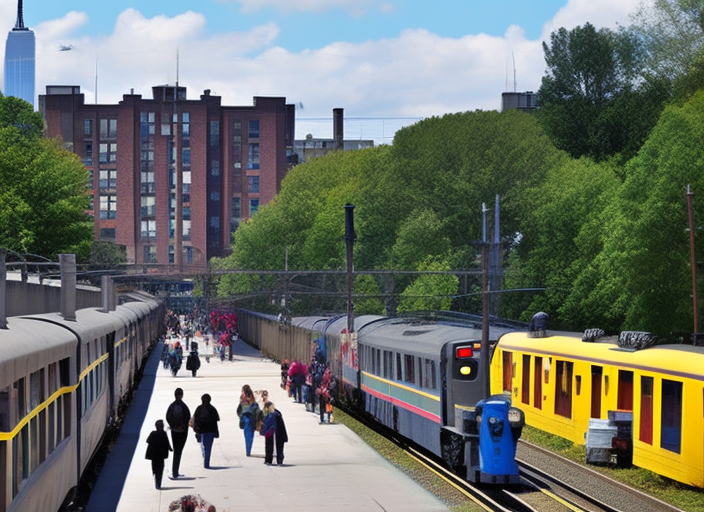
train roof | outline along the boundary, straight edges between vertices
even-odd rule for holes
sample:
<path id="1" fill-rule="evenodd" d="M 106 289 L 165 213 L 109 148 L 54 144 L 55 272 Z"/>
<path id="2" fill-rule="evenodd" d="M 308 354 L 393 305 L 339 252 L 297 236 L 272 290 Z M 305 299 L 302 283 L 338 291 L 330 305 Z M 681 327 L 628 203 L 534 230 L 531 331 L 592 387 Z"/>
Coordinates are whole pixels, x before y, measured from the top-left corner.
<path id="1" fill-rule="evenodd" d="M 11 317 L 7 319 L 7 329 L 0 329 L 0 387 L 4 387 L 21 377 L 25 377 L 40 368 L 44 368 L 49 364 L 71 356 L 75 354 L 77 339 L 71 332 L 57 325 L 29 318 Z"/>
<path id="2" fill-rule="evenodd" d="M 610 337 L 598 342 L 583 342 L 581 333 L 556 333 L 548 331 L 548 336 L 541 338 L 531 338 L 524 332 L 507 333 L 498 341 L 503 350 L 533 353 L 549 357 L 558 356 L 585 361 L 596 365 L 615 366 L 620 368 L 658 373 L 704 381 L 704 347 L 680 344 L 665 344 L 637 350 L 619 348 L 615 341 L 616 337 Z"/>
<path id="3" fill-rule="evenodd" d="M 325 326 L 329 319 L 329 317 L 317 316 L 312 317 L 295 317 L 291 319 L 291 325 L 307 329 L 313 331 L 318 331 L 322 332 Z"/>
<path id="4" fill-rule="evenodd" d="M 434 353 L 447 343 L 456 341 L 481 342 L 482 336 L 482 328 L 473 324 L 462 325 L 457 323 L 428 321 L 412 317 L 397 317 L 395 318 L 382 318 L 368 324 L 359 331 L 359 339 L 361 343 L 381 348 L 398 349 L 401 345 L 406 351 L 419 352 L 426 352 L 430 349 Z M 513 328 L 490 326 L 490 341 L 495 341 L 503 334 L 512 330 Z"/>

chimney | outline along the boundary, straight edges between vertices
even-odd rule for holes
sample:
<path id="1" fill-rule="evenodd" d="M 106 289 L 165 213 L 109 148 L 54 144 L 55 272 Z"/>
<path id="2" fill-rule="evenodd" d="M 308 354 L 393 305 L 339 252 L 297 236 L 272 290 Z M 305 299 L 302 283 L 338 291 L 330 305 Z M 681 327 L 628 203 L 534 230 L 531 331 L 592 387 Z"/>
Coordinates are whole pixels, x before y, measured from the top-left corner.
<path id="1" fill-rule="evenodd" d="M 101 288 L 102 310 L 105 314 L 116 310 L 116 302 L 114 284 L 113 279 L 109 276 L 101 276 Z"/>
<path id="2" fill-rule="evenodd" d="M 343 122 L 344 122 L 343 108 L 333 108 L 333 137 L 335 145 L 335 150 L 343 150 L 344 148 Z"/>

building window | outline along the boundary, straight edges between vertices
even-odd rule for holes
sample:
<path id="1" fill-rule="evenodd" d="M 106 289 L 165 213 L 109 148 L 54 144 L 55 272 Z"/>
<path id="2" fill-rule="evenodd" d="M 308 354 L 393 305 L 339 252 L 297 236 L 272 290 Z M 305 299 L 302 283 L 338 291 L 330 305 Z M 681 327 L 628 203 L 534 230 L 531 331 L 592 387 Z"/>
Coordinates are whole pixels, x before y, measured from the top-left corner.
<path id="1" fill-rule="evenodd" d="M 116 162 L 117 143 L 100 143 L 100 153 L 99 160 L 101 164 L 112 163 Z"/>
<path id="2" fill-rule="evenodd" d="M 83 125 L 84 127 L 84 131 L 83 133 L 85 137 L 92 137 L 93 133 L 93 119 L 84 119 Z"/>
<path id="3" fill-rule="evenodd" d="M 220 217 L 218 216 L 212 216 L 214 217 L 210 217 L 209 223 L 211 228 L 218 229 L 220 228 Z"/>
<path id="4" fill-rule="evenodd" d="M 153 196 L 141 196 L 141 217 L 144 218 L 151 217 L 155 217 L 156 211 L 156 198 Z"/>
<path id="5" fill-rule="evenodd" d="M 92 166 L 93 144 L 93 143 L 89 141 L 90 142 L 85 142 L 85 150 L 84 165 L 88 167 Z"/>
<path id="6" fill-rule="evenodd" d="M 232 204 L 231 223 L 230 232 L 234 233 L 238 227 L 241 219 L 241 197 L 232 197 Z"/>
<path id="7" fill-rule="evenodd" d="M 248 176 L 248 188 L 250 193 L 259 193 L 259 176 Z"/>
<path id="8" fill-rule="evenodd" d="M 259 120 L 250 120 L 249 123 L 249 131 L 248 136 L 250 139 L 257 138 L 257 140 L 260 136 L 260 124 Z"/>
<path id="9" fill-rule="evenodd" d="M 260 169 L 260 149 L 258 143 L 249 143 L 248 162 L 248 169 Z"/>
<path id="10" fill-rule="evenodd" d="M 116 219 L 116 210 L 117 204 L 115 195 L 100 195 L 100 219 Z"/>
<path id="11" fill-rule="evenodd" d="M 107 239 L 114 240 L 116 236 L 116 232 L 115 228 L 101 228 L 100 231 L 100 238 L 104 240 Z"/>
<path id="12" fill-rule="evenodd" d="M 143 247 L 144 251 L 144 263 L 157 263 L 156 247 L 150 245 L 146 245 Z"/>
<path id="13" fill-rule="evenodd" d="M 220 135 L 219 132 L 219 121 L 210 121 L 210 131 L 209 142 L 211 147 L 215 147 L 219 146 Z"/>
<path id="14" fill-rule="evenodd" d="M 210 200 L 219 202 L 220 200 L 220 193 L 217 191 L 211 191 L 210 196 Z"/>
<path id="15" fill-rule="evenodd" d="M 220 174 L 220 161 L 218 160 L 212 160 L 210 164 L 210 170 L 211 176 L 219 176 Z"/>
<path id="16" fill-rule="evenodd" d="M 258 211 L 259 203 L 259 199 L 250 199 L 249 203 L 250 205 L 250 216 L 254 214 Z"/>
<path id="17" fill-rule="evenodd" d="M 141 238 L 145 240 L 156 239 L 156 220 L 150 219 L 143 219 L 141 222 Z"/>
<path id="18" fill-rule="evenodd" d="M 100 139 L 112 139 L 116 138 L 117 123 L 117 119 L 100 119 Z"/>
<path id="19" fill-rule="evenodd" d="M 102 190 L 116 190 L 116 169 L 101 169 L 100 172 L 99 188 Z"/>

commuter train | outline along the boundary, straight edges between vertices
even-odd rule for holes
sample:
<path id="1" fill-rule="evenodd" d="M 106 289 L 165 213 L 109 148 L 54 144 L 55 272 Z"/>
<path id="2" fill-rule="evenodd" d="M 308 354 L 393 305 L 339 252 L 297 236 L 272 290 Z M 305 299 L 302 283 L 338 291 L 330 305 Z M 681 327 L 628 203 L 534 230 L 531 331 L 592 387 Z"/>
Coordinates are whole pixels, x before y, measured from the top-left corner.
<path id="1" fill-rule="evenodd" d="M 580 444 L 585 442 L 591 419 L 607 419 L 610 411 L 624 411 L 627 417 L 632 413 L 631 437 L 625 441 L 632 444 L 632 464 L 695 487 L 704 487 L 704 356 L 704 347 L 680 344 L 656 345 L 637 350 L 630 343 L 619 343 L 615 336 L 597 339 L 579 334 L 546 331 L 546 337 L 533 337 L 525 332 L 507 333 L 500 338 L 494 353 L 491 366 L 491 389 L 493 393 L 510 393 L 514 404 L 525 412 L 526 424 Z"/>
<path id="2" fill-rule="evenodd" d="M 146 293 L 133 292 L 120 295 L 121 304 L 108 313 L 96 308 L 81 309 L 75 312 L 75 320 L 68 320 L 58 313 L 30 315 L 7 318 L 7 329 L 0 329 L 0 512 L 58 511 L 71 495 L 99 445 L 107 429 L 114 421 L 148 352 L 163 330 L 165 310 L 162 303 Z"/>
<path id="3" fill-rule="evenodd" d="M 263 353 L 279 360 L 286 358 L 309 361 L 315 349 L 323 351 L 329 366 L 339 383 L 338 398 L 355 404 L 376 420 L 399 435 L 442 458 L 451 469 L 475 481 L 480 475 L 469 474 L 468 468 L 479 464 L 476 444 L 466 453 L 468 434 L 464 425 L 467 415 L 488 392 L 488 380 L 480 362 L 480 352 L 482 333 L 481 318 L 476 316 L 439 313 L 429 316 L 407 316 L 391 318 L 376 316 L 361 316 L 354 319 L 353 335 L 347 334 L 347 316 L 293 318 L 290 324 L 280 324 L 276 319 L 242 310 L 237 312 L 239 334 L 246 340 L 259 343 Z M 506 323 L 494 323 L 489 330 L 490 341 L 495 342 L 499 336 L 519 327 Z"/>

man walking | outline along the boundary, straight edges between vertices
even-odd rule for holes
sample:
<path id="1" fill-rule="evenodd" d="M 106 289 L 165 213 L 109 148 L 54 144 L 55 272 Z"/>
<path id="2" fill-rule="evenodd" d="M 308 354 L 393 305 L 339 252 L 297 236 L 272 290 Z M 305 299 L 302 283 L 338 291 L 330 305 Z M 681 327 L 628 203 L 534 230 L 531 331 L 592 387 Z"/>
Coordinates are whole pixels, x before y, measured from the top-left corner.
<path id="1" fill-rule="evenodd" d="M 166 412 L 166 420 L 170 427 L 174 454 L 173 458 L 172 473 L 172 478 L 177 478 L 180 476 L 179 471 L 181 456 L 184 448 L 188 433 L 189 421 L 191 416 L 190 411 L 186 404 L 182 401 L 183 395 L 183 390 L 179 387 L 174 391 L 175 401 L 171 403 Z"/>

